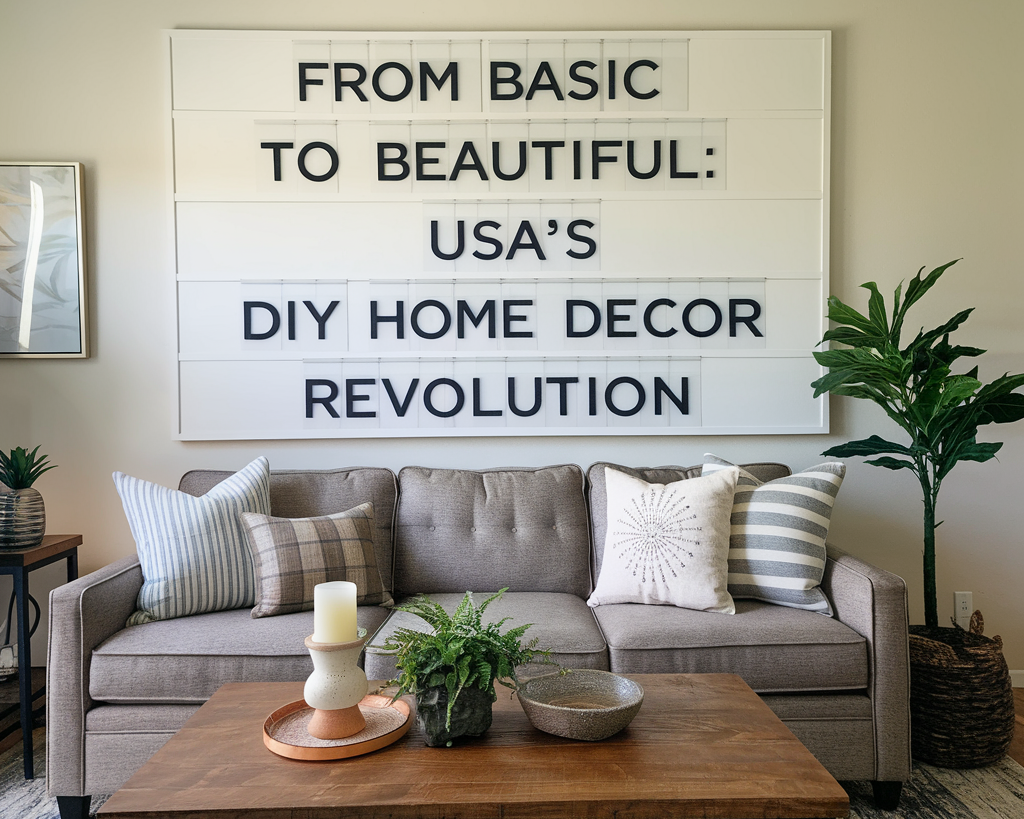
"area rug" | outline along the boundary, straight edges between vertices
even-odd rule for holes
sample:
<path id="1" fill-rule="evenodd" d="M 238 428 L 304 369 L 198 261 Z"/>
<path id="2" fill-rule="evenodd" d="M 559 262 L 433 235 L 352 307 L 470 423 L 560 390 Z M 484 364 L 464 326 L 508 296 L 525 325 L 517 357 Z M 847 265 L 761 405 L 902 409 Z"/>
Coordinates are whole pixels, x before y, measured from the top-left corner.
<path id="1" fill-rule="evenodd" d="M 1009 757 L 987 768 L 963 771 L 950 770 L 915 763 L 912 781 L 905 786 L 900 808 L 891 812 L 880 811 L 874 808 L 870 782 L 842 783 L 851 797 L 851 819 L 1011 819 L 1024 816 L 1024 769 Z M 24 780 L 20 745 L 0 755 L 0 817 L 7 819 L 59 819 L 56 802 L 45 793 L 45 728 L 34 731 L 35 767 L 36 779 L 29 781 Z M 91 810 L 93 815 L 105 801 L 104 796 L 93 796 Z"/>

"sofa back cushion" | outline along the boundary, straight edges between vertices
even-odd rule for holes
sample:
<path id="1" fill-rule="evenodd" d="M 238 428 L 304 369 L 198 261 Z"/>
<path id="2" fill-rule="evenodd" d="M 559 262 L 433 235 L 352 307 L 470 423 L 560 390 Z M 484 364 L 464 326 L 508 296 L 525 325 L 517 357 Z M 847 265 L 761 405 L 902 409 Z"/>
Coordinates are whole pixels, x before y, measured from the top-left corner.
<path id="1" fill-rule="evenodd" d="M 565 592 L 586 598 L 592 590 L 589 560 L 589 529 L 582 468 L 573 464 L 540 468 L 513 468 L 476 471 L 406 467 L 399 472 L 400 491 L 395 528 L 395 592 L 398 597 L 414 594 L 496 590 L 507 587 L 512 591 Z"/>
<path id="2" fill-rule="evenodd" d="M 393 560 L 393 525 L 397 494 L 396 476 L 393 472 L 384 468 L 360 467 L 344 469 L 322 470 L 272 470 L 270 478 L 271 516 L 286 518 L 303 518 L 324 516 L 344 512 L 366 502 L 373 503 L 375 524 L 374 547 L 381 578 L 387 592 L 392 592 Z M 194 470 L 185 474 L 180 481 L 179 490 L 194 495 L 202 495 L 232 473 L 218 470 Z"/>
<path id="3" fill-rule="evenodd" d="M 587 472 L 590 517 L 593 534 L 592 570 L 595 581 L 599 576 L 604 553 L 607 530 L 607 493 L 605 469 L 610 468 L 650 483 L 668 484 L 680 480 L 701 477 L 702 465 L 688 467 L 674 466 L 648 467 L 630 467 L 604 462 L 599 462 L 590 466 Z M 791 469 L 783 464 L 767 462 L 742 465 L 744 469 L 763 482 L 790 475 Z"/>

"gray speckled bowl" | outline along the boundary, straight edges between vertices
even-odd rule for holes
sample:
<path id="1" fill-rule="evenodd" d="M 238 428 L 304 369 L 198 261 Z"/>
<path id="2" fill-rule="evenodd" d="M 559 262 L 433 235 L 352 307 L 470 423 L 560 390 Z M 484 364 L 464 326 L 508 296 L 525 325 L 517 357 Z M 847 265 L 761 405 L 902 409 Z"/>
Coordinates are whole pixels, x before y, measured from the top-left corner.
<path id="1" fill-rule="evenodd" d="M 518 690 L 518 698 L 530 722 L 538 729 L 555 735 L 578 740 L 600 740 L 610 737 L 627 726 L 639 711 L 644 697 L 643 688 L 636 682 L 606 671 L 579 669 L 564 675 L 554 674 L 530 680 Z"/>

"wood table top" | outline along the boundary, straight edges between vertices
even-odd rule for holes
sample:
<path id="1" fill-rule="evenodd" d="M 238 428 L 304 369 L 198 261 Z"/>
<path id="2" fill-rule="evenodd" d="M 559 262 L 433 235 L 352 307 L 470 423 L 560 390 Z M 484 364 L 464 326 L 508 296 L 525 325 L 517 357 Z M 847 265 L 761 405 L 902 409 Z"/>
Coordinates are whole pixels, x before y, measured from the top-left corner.
<path id="1" fill-rule="evenodd" d="M 850 803 L 844 790 L 739 676 L 726 674 L 629 675 L 645 688 L 644 704 L 629 728 L 601 742 L 572 741 L 533 729 L 513 694 L 499 685 L 492 726 L 482 737 L 466 739 L 450 748 L 428 748 L 417 726 L 395 744 L 364 756 L 332 761 L 298 761 L 277 756 L 264 746 L 261 726 L 276 709 L 302 697 L 303 683 L 234 683 L 223 686 L 98 812 L 106 819 L 229 819 L 320 819 L 348 817 L 363 819 L 566 819 L 700 817 L 847 817 Z"/>

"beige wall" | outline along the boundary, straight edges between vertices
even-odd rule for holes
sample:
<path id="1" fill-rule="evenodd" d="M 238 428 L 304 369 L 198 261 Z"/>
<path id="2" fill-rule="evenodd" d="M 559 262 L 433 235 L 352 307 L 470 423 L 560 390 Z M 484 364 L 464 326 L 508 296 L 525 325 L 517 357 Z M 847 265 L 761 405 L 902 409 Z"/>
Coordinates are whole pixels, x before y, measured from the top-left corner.
<path id="1" fill-rule="evenodd" d="M 86 361 L 0 361 L 0 447 L 41 444 L 59 466 L 37 484 L 47 501 L 50 532 L 83 532 L 82 569 L 88 572 L 135 549 L 109 474 L 116 469 L 172 486 L 183 471 L 198 466 L 236 468 L 264 453 L 275 467 L 418 464 L 473 467 L 563 462 L 696 463 L 707 450 L 732 459 L 777 459 L 806 468 L 831 444 L 873 433 L 894 434 L 878 409 L 848 400 L 832 399 L 832 435 L 807 437 L 426 439 L 289 442 L 183 443 L 171 440 L 175 414 L 175 308 L 170 252 L 162 29 L 194 28 L 366 30 L 795 29 L 833 30 L 831 283 L 833 294 L 863 304 L 859 283 L 874 279 L 886 293 L 919 268 L 963 257 L 915 319 L 931 326 L 966 305 L 978 307 L 960 342 L 989 348 L 982 377 L 1024 370 L 1022 231 L 1024 224 L 1024 59 L 1024 5 L 1016 0 L 749 0 L 650 0 L 571 2 L 528 0 L 510 3 L 392 0 L 388 3 L 161 1 L 0 0 L 0 158 L 12 160 L 77 160 L 85 163 L 93 357 Z M 1024 670 L 1024 555 L 1016 491 L 1024 482 L 1024 426 L 984 430 L 982 439 L 1006 441 L 998 462 L 962 465 L 947 479 L 940 502 L 939 559 L 940 617 L 951 616 L 953 589 L 971 590 L 991 632 L 1003 635 L 1009 667 Z M 853 462 L 842 490 L 830 540 L 908 579 L 913 623 L 923 620 L 920 573 L 920 496 L 910 473 L 892 473 Z M 61 578 L 58 566 L 32 577 L 38 599 Z M 36 661 L 41 663 L 45 634 L 35 640 Z"/>

